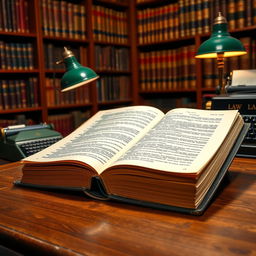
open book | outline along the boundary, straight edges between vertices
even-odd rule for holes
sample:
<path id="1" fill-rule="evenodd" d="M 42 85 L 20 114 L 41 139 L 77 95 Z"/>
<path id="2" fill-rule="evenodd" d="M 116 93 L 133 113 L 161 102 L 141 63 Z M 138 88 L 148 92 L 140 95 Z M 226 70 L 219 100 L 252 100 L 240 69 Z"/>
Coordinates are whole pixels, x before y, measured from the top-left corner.
<path id="1" fill-rule="evenodd" d="M 243 138 L 239 135 L 243 129 L 244 123 L 242 118 L 237 110 L 201 110 L 180 108 L 172 110 L 165 114 L 156 108 L 145 106 L 134 106 L 108 110 L 100 111 L 69 135 L 51 146 L 23 160 L 24 165 L 22 178 L 16 184 L 28 186 L 34 186 L 44 188 L 79 189 L 83 190 L 89 195 L 99 198 L 113 199 L 150 206 L 192 213 L 201 213 L 205 208 L 209 200 L 213 195 L 224 174 L 232 160 Z"/>

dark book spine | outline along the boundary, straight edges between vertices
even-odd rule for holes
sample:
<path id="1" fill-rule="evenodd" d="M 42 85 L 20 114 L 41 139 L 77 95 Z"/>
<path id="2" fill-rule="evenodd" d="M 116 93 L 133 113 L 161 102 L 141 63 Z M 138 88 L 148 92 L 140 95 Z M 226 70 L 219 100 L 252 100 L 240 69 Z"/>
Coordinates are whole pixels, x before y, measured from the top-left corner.
<path id="1" fill-rule="evenodd" d="M 252 0 L 246 0 L 245 3 L 246 1 L 245 6 L 245 26 L 251 26 L 252 24 Z"/>
<path id="2" fill-rule="evenodd" d="M 229 0 L 228 3 L 228 14 L 227 19 L 229 27 L 230 31 L 231 30 L 235 29 L 236 25 L 236 4 L 235 0 Z"/>
<path id="3" fill-rule="evenodd" d="M 21 88 L 20 84 L 18 80 L 14 80 L 15 90 L 15 95 L 17 106 L 17 108 L 21 108 L 22 107 L 21 98 Z"/>
<path id="4" fill-rule="evenodd" d="M 0 110 L 3 110 L 4 108 L 3 96 L 2 87 L 2 82 L 0 79 Z M 1 126 L 1 122 L 0 124 Z"/>
<path id="5" fill-rule="evenodd" d="M 239 28 L 244 28 L 245 24 L 245 1 L 243 0 L 238 0 L 236 3 L 236 18 L 237 16 L 236 23 L 236 27 Z"/>
<path id="6" fill-rule="evenodd" d="M 4 109 L 10 109 L 11 105 L 10 107 L 10 102 L 8 92 L 8 84 L 7 80 L 2 80 L 2 96 Z"/>
<path id="7" fill-rule="evenodd" d="M 48 16 L 47 7 L 47 0 L 41 0 L 41 11 L 42 23 L 42 27 L 43 35 L 47 36 L 49 33 Z M 61 1 L 62 3 L 66 1 Z"/>
<path id="8" fill-rule="evenodd" d="M 5 69 L 7 68 L 6 59 L 5 44 L 3 41 L 0 41 L 0 67 L 1 69 Z"/>

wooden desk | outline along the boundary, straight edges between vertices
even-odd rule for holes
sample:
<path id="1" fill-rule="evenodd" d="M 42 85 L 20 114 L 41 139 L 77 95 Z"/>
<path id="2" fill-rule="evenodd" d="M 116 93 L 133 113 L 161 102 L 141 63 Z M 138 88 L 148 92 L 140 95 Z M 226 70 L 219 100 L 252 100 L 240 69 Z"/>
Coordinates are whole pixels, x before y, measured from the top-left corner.
<path id="1" fill-rule="evenodd" d="M 122 255 L 200 255 L 256 255 L 256 185 L 255 181 L 256 173 L 256 160 L 236 158 L 230 169 L 230 183 L 222 190 L 203 216 L 192 216 L 112 202 L 103 202 L 90 199 L 79 193 L 64 193 L 16 187 L 12 183 L 21 173 L 15 164 L 0 167 L 0 239 L 1 243 L 22 252 L 30 253 L 29 255 L 105 255 L 111 256 Z"/>

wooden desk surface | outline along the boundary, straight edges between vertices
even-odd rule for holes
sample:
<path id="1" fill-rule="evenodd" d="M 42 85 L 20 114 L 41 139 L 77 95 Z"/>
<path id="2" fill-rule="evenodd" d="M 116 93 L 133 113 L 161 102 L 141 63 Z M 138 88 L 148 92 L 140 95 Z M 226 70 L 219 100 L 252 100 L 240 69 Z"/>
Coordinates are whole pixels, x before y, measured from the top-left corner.
<path id="1" fill-rule="evenodd" d="M 0 167 L 0 242 L 22 252 L 29 252 L 33 255 L 106 255 L 110 256 L 123 255 L 200 255 L 256 255 L 256 185 L 255 181 L 256 173 L 256 160 L 236 158 L 230 169 L 230 183 L 222 190 L 203 216 L 193 216 L 123 204 L 115 202 L 104 202 L 91 199 L 80 193 L 64 193 L 16 187 L 12 183 L 21 173 L 19 168 L 13 164 Z"/>

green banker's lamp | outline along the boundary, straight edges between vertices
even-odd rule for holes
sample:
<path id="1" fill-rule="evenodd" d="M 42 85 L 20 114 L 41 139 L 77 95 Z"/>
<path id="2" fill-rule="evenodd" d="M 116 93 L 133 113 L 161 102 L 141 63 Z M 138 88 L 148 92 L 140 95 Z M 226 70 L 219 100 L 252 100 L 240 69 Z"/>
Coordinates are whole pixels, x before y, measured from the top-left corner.
<path id="1" fill-rule="evenodd" d="M 73 89 L 91 82 L 99 78 L 99 76 L 91 69 L 87 67 L 82 66 L 77 60 L 72 52 L 65 47 L 64 48 L 63 59 L 55 63 L 57 64 L 64 63 L 67 71 L 64 74 L 61 80 L 61 91 L 64 92 Z"/>
<path id="2" fill-rule="evenodd" d="M 217 58 L 218 74 L 219 83 L 220 89 L 220 94 L 226 94 L 225 84 L 223 84 L 223 80 L 224 60 L 225 57 L 229 57 L 245 55 L 246 51 L 242 44 L 239 40 L 235 38 L 230 36 L 228 29 L 226 18 L 222 16 L 219 11 L 218 17 L 214 20 L 213 30 L 210 38 L 201 44 L 199 48 L 195 57 L 198 58 Z"/>

